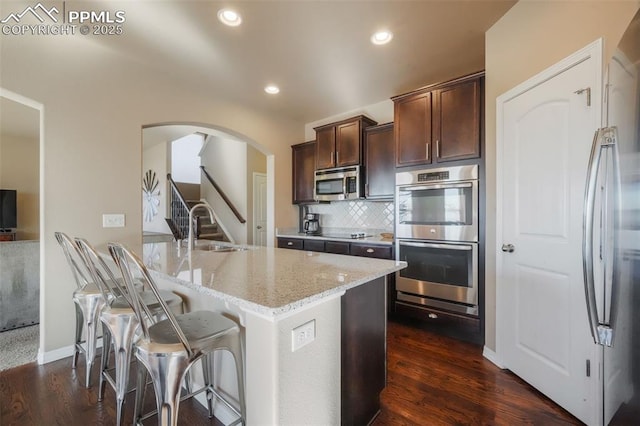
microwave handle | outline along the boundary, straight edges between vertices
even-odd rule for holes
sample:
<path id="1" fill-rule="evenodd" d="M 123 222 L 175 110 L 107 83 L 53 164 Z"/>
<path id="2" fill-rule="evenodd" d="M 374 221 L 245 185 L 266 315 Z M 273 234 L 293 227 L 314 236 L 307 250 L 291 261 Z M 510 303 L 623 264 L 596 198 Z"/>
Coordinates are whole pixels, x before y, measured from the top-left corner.
<path id="1" fill-rule="evenodd" d="M 431 185 L 409 186 L 399 187 L 399 191 L 414 191 L 423 190 L 442 189 L 465 188 L 469 188 L 473 186 L 473 183 L 469 182 L 468 183 L 450 184 L 437 184 Z"/>
<path id="2" fill-rule="evenodd" d="M 447 249 L 466 251 L 470 251 L 474 248 L 470 245 L 465 245 L 443 244 L 425 243 L 411 242 L 407 242 L 399 241 L 399 246 L 406 246 L 426 248 Z"/>

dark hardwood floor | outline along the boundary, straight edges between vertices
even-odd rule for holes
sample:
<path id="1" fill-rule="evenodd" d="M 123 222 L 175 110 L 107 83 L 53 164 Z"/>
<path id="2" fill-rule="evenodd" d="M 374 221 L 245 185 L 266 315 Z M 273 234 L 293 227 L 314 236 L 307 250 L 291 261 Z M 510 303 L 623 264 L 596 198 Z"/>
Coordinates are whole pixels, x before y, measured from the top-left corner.
<path id="1" fill-rule="evenodd" d="M 390 321 L 388 328 L 388 384 L 381 397 L 382 409 L 373 426 L 397 425 L 580 425 L 579 421 L 512 374 L 501 370 L 482 357 L 482 347 L 435 334 L 397 321 Z M 80 361 L 77 372 L 70 370 L 70 358 L 41 366 L 30 364 L 0 372 L 0 425 L 114 425 L 115 412 L 114 395 L 108 385 L 104 402 L 97 404 L 97 386 L 87 390 L 81 385 L 85 365 Z M 208 419 L 204 408 L 195 402 L 187 401 L 180 405 L 180 424 L 193 426 L 202 425 L 220 426 L 219 422 Z M 127 399 L 125 419 L 132 419 L 132 394 Z M 148 420 L 147 424 L 155 424 L 154 418 Z M 150 407 L 154 401 L 147 401 Z"/>
<path id="2" fill-rule="evenodd" d="M 457 340 L 427 331 L 421 323 L 414 321 L 388 321 L 388 367 L 387 386 L 381 396 L 381 412 L 374 422 L 374 426 L 395 425 L 582 425 L 580 421 L 510 372 L 501 370 L 482 356 L 482 346 Z"/>

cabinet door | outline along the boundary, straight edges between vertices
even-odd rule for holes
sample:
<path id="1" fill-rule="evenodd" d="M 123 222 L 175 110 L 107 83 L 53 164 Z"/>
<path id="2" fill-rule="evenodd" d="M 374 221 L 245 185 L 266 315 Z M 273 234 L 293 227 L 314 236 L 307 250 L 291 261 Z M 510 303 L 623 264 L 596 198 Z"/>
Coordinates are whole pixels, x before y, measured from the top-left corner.
<path id="1" fill-rule="evenodd" d="M 360 162 L 361 140 L 361 129 L 360 120 L 342 124 L 341 124 L 336 127 L 336 143 L 336 155 L 335 162 L 337 167 L 340 167 L 352 165 L 358 165 Z"/>
<path id="2" fill-rule="evenodd" d="M 431 92 L 402 99 L 396 102 L 394 114 L 395 126 L 396 162 L 396 166 L 402 166 L 431 163 L 432 130 L 431 123 Z"/>
<path id="3" fill-rule="evenodd" d="M 284 248 L 302 250 L 303 248 L 303 240 L 301 239 L 289 238 L 278 238 L 277 240 L 277 244 L 278 248 Z"/>
<path id="4" fill-rule="evenodd" d="M 315 162 L 316 146 L 315 142 L 309 142 L 292 146 L 293 155 L 292 162 L 292 177 L 293 195 L 292 202 L 295 204 L 314 201 L 314 184 Z"/>
<path id="5" fill-rule="evenodd" d="M 340 370 L 341 380 L 341 425 L 370 425 L 380 409 L 380 393 L 385 388 L 387 359 L 386 354 L 386 342 L 385 283 L 383 278 L 378 278 L 365 284 L 347 290 L 341 300 L 341 366 Z"/>
<path id="6" fill-rule="evenodd" d="M 440 162 L 480 157 L 480 80 L 477 79 L 434 91 L 433 125 L 435 144 L 435 162 Z"/>
<path id="7" fill-rule="evenodd" d="M 316 131 L 316 169 L 323 169 L 335 167 L 335 127 L 332 126 Z"/>
<path id="8" fill-rule="evenodd" d="M 327 253 L 344 254 L 348 255 L 350 252 L 350 243 L 346 242 L 334 241 L 326 241 L 325 250 Z"/>
<path id="9" fill-rule="evenodd" d="M 358 256 L 387 259 L 392 259 L 392 246 L 365 245 L 367 244 L 351 244 L 351 254 L 357 256 Z"/>
<path id="10" fill-rule="evenodd" d="M 320 240 L 304 239 L 304 250 L 310 251 L 323 252 L 325 251 L 325 242 L 324 240 Z"/>
<path id="11" fill-rule="evenodd" d="M 370 199 L 383 198 L 393 198 L 395 187 L 395 149 L 392 123 L 374 128 L 371 127 L 365 130 L 365 172 L 366 176 L 365 185 L 365 197 Z"/>

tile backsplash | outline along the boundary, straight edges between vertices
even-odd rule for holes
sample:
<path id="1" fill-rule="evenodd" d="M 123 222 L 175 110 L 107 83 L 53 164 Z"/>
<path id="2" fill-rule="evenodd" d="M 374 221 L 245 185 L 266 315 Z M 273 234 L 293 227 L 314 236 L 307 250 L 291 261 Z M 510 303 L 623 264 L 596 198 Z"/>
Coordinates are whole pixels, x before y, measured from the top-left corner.
<path id="1" fill-rule="evenodd" d="M 358 229 L 362 228 L 393 231 L 394 225 L 394 202 L 378 202 L 362 200 L 355 201 L 346 201 L 334 202 L 327 204 L 318 204 L 308 205 L 308 209 L 310 213 L 320 213 L 320 225 L 324 228 L 341 228 Z"/>

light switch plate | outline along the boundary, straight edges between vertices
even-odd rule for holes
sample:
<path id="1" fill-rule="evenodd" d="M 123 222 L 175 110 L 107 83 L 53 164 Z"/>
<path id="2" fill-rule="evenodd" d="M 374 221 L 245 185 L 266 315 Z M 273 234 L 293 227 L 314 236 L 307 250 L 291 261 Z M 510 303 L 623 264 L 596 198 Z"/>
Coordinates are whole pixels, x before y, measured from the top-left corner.
<path id="1" fill-rule="evenodd" d="M 294 352 L 305 346 L 315 340 L 316 333 L 315 330 L 315 319 L 310 321 L 297 327 L 292 330 L 292 352 Z"/>
<path id="2" fill-rule="evenodd" d="M 125 214 L 103 214 L 102 216 L 103 228 L 112 228 L 125 227 Z"/>

